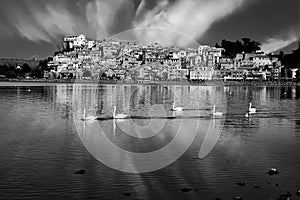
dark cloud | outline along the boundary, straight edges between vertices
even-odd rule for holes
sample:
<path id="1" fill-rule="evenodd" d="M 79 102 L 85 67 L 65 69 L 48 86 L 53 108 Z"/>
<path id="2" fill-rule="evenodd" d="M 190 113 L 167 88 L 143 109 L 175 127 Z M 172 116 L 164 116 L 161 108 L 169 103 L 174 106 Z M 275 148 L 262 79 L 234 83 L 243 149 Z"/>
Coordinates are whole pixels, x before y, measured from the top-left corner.
<path id="1" fill-rule="evenodd" d="M 223 39 L 237 40 L 243 37 L 249 37 L 262 42 L 269 38 L 275 37 L 280 38 L 288 38 L 291 32 L 299 34 L 299 0 L 262 0 L 248 7 L 248 8 L 235 13 L 214 24 L 214 25 L 206 34 L 200 41 L 208 43 L 213 44 L 222 40 Z"/>

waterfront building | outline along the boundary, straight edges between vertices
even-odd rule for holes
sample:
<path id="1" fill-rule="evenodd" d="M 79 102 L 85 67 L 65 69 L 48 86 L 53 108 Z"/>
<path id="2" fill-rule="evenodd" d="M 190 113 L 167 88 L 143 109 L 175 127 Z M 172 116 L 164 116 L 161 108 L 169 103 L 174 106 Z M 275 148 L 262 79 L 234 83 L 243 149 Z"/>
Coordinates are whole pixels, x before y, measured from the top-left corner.
<path id="1" fill-rule="evenodd" d="M 172 64 L 171 65 L 167 65 L 168 69 L 168 80 L 185 80 L 187 79 L 188 71 L 187 69 L 181 69 L 181 66 L 180 65 Z"/>
<path id="2" fill-rule="evenodd" d="M 296 79 L 297 77 L 297 71 L 300 69 L 298 68 L 293 68 L 291 69 L 292 75 L 292 79 Z"/>
<path id="3" fill-rule="evenodd" d="M 239 70 L 215 70 L 214 73 L 214 79 L 218 80 L 231 81 L 242 81 L 244 78 L 244 76 L 246 72 L 247 71 L 243 70 L 237 69 Z"/>
<path id="4" fill-rule="evenodd" d="M 189 74 L 190 80 L 212 80 L 213 78 L 214 72 L 214 68 L 212 67 L 210 67 L 202 63 L 202 64 L 196 66 L 189 70 Z"/>

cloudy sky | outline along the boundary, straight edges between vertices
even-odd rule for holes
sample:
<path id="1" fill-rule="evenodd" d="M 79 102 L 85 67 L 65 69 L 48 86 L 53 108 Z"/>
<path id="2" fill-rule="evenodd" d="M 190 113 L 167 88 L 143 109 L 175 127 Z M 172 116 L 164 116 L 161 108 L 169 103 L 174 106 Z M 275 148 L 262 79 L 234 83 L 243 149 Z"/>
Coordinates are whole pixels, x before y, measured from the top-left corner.
<path id="1" fill-rule="evenodd" d="M 234 40 L 246 37 L 262 42 L 262 47 L 265 52 L 275 51 L 282 48 L 295 45 L 299 34 L 299 0 L 89 0 L 85 1 L 81 0 L 1 0 L 0 13 L 0 57 L 21 57 L 28 58 L 37 56 L 41 58 L 51 55 L 61 41 L 64 35 L 70 35 L 83 33 L 92 39 L 100 39 L 113 36 L 123 38 L 133 38 L 138 41 L 145 42 L 157 41 L 165 45 L 188 46 L 195 41 L 200 43 L 213 45 L 223 39 Z"/>

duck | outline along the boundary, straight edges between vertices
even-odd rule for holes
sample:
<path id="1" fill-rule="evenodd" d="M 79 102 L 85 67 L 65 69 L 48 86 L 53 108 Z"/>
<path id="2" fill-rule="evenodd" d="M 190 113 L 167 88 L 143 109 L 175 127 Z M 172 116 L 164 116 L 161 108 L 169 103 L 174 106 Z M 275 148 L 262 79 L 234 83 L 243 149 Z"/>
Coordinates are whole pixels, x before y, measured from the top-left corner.
<path id="1" fill-rule="evenodd" d="M 216 107 L 214 103 L 213 110 L 213 116 L 219 117 L 223 115 L 223 112 L 215 112 L 215 107 Z"/>
<path id="2" fill-rule="evenodd" d="M 113 114 L 113 118 L 116 119 L 123 119 L 128 117 L 128 115 L 122 113 L 116 114 L 116 106 L 114 106 Z"/>
<path id="3" fill-rule="evenodd" d="M 172 111 L 176 111 L 180 112 L 184 109 L 181 107 L 175 107 L 175 100 L 173 103 Z"/>
<path id="4" fill-rule="evenodd" d="M 86 109 L 84 109 L 83 112 L 83 116 L 82 120 L 96 120 L 97 118 L 97 116 L 86 116 Z"/>

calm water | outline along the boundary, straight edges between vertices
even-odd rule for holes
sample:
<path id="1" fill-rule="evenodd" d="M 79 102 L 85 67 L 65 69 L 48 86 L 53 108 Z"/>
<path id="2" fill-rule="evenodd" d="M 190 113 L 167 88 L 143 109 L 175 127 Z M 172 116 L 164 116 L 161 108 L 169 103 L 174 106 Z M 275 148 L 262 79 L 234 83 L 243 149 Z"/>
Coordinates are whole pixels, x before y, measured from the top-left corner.
<path id="1" fill-rule="evenodd" d="M 60 84 L 39 84 L 0 83 L 0 199 L 151 199 L 231 199 L 236 196 L 241 196 L 245 199 L 276 199 L 288 190 L 295 196 L 296 191 L 300 189 L 300 87 L 223 87 L 201 86 L 139 86 Z M 176 154 L 187 142 L 188 138 L 192 138 L 192 143 L 181 157 L 166 167 L 153 172 L 143 173 L 126 173 L 111 168 L 99 161 L 92 151 L 100 151 L 112 164 L 124 162 L 124 167 L 137 172 L 145 167 L 146 156 L 138 161 L 126 154 L 117 155 L 104 145 L 106 140 L 124 150 L 138 154 L 153 152 L 175 141 L 175 147 L 158 159 L 147 163 L 150 168 Z M 115 105 L 118 113 L 130 114 L 133 118 L 120 121 L 110 119 Z M 102 120 L 92 122 L 82 121 L 83 109 L 90 115 L 99 116 Z M 212 105 L 216 104 L 217 111 L 225 112 L 221 119 L 211 119 Z M 257 108 L 257 113 L 245 118 L 249 101 Z M 183 113 L 175 113 L 170 110 L 175 99 L 176 105 L 184 107 Z M 271 167 L 277 168 L 281 174 L 271 177 L 266 174 Z M 247 186 L 241 187 L 235 183 L 245 181 Z M 182 192 L 181 188 L 193 188 L 191 192 Z M 81 169 L 87 170 L 85 174 L 74 174 Z M 130 196 L 123 195 L 130 192 Z M 259 190 L 253 187 L 260 186 Z"/>

